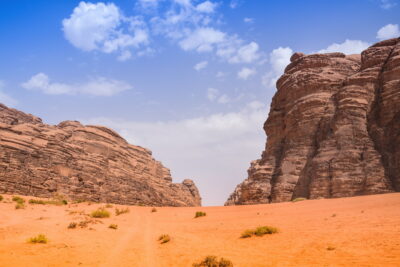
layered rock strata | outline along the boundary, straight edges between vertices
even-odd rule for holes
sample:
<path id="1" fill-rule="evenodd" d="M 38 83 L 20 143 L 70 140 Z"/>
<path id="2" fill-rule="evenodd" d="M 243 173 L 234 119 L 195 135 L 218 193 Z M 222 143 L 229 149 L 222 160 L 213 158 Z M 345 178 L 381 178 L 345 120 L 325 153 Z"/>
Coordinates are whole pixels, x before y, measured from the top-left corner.
<path id="1" fill-rule="evenodd" d="M 266 147 L 260 159 L 252 162 L 248 172 L 248 178 L 242 183 L 238 185 L 227 201 L 225 205 L 266 203 L 288 201 L 301 197 L 312 199 L 319 198 L 332 198 L 400 191 L 400 39 L 396 38 L 377 43 L 358 55 L 346 55 L 338 53 L 306 55 L 299 53 L 294 54 L 284 73 L 277 82 L 277 91 L 272 101 L 269 116 L 263 127 L 268 137 Z"/>
<path id="2" fill-rule="evenodd" d="M 201 199 L 195 184 L 190 180 L 185 180 L 181 183 L 172 183 L 170 171 L 152 157 L 151 151 L 141 147 L 129 144 L 115 132 L 107 128 L 99 126 L 85 126 L 75 121 L 66 121 L 54 126 L 42 123 L 41 119 L 7 107 L 0 104 L 0 193 L 28 195 L 43 197 L 52 197 L 56 195 L 62 195 L 72 200 L 83 200 L 124 204 L 167 206 L 201 206 Z"/>

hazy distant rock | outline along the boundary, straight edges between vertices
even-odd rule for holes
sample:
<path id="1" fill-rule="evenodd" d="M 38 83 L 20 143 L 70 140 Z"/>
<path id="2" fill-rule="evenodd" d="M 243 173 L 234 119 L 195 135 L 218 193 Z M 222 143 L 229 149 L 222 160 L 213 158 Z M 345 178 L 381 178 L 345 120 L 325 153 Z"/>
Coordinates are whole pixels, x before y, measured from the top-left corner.
<path id="1" fill-rule="evenodd" d="M 341 53 L 306 55 L 295 53 L 281 78 L 277 82 L 278 90 L 273 99 L 268 119 L 263 127 L 268 137 L 266 147 L 260 159 L 251 163 L 247 179 L 237 187 L 227 201 L 225 205 L 263 203 L 289 201 L 297 197 L 316 198 L 322 197 L 327 198 L 383 193 L 400 191 L 400 39 L 392 39 L 377 43 L 358 55 L 347 56 Z"/>
<path id="2" fill-rule="evenodd" d="M 84 126 L 75 121 L 65 121 L 56 126 L 46 125 L 38 118 L 10 108 L 0 104 L 0 193 L 30 195 L 42 197 L 51 197 L 56 194 L 63 195 L 75 200 L 85 200 L 126 204 L 136 204 L 166 206 L 196 206 L 201 205 L 201 199 L 195 184 L 190 180 L 184 180 L 182 184 L 173 183 L 169 170 L 160 163 L 152 158 L 150 150 L 129 144 L 115 132 L 107 128 L 99 126 Z"/>

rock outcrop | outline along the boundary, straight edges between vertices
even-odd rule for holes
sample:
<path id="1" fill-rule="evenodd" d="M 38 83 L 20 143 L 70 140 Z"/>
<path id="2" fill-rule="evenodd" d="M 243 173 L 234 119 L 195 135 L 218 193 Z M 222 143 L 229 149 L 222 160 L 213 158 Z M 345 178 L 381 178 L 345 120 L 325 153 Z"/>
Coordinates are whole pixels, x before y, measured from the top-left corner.
<path id="1" fill-rule="evenodd" d="M 184 180 L 182 184 L 172 183 L 170 171 L 152 157 L 151 151 L 141 147 L 129 144 L 115 132 L 107 128 L 99 126 L 84 126 L 76 121 L 66 121 L 54 126 L 42 123 L 41 119 L 7 107 L 0 104 L 0 193 L 28 195 L 43 197 L 52 197 L 56 195 L 62 195 L 72 200 L 83 200 L 124 204 L 154 205 L 161 206 L 201 206 L 201 199 L 195 184 L 190 180 Z"/>
<path id="2" fill-rule="evenodd" d="M 266 147 L 260 159 L 252 162 L 246 180 L 238 185 L 227 201 L 225 205 L 266 203 L 288 201 L 301 197 L 312 199 L 319 198 L 332 198 L 400 191 L 400 37 L 377 43 L 358 55 L 347 56 L 341 53 L 305 55 L 300 53 L 295 53 L 285 71 L 277 82 L 277 92 L 272 101 L 269 116 L 263 127 L 268 137 Z"/>

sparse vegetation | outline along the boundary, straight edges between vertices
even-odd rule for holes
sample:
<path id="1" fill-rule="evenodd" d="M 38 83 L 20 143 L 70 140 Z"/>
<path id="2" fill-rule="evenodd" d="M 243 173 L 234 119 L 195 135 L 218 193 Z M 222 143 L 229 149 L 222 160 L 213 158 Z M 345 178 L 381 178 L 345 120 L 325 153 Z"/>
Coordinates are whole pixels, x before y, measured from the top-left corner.
<path id="1" fill-rule="evenodd" d="M 153 212 L 157 212 L 157 209 L 156 208 L 152 208 L 151 210 L 152 214 Z"/>
<path id="2" fill-rule="evenodd" d="M 68 225 L 68 229 L 75 229 L 77 227 L 77 223 L 73 222 L 72 222 Z"/>
<path id="3" fill-rule="evenodd" d="M 63 199 L 59 199 L 45 200 L 35 199 L 31 199 L 27 202 L 30 204 L 46 205 L 47 204 L 60 206 L 62 205 L 66 205 L 68 204 L 67 200 Z"/>
<path id="4" fill-rule="evenodd" d="M 30 238 L 30 239 L 26 242 L 35 244 L 37 243 L 46 244 L 48 241 L 47 237 L 45 235 L 41 234 L 38 235 L 38 236 Z"/>
<path id="5" fill-rule="evenodd" d="M 118 225 L 116 224 L 111 224 L 110 223 L 109 228 L 112 229 L 116 230 L 118 227 Z"/>
<path id="6" fill-rule="evenodd" d="M 104 206 L 107 208 L 113 208 L 113 205 L 108 203 Z"/>
<path id="7" fill-rule="evenodd" d="M 307 200 L 306 198 L 298 197 L 300 198 L 296 198 L 291 201 L 293 202 L 297 202 Z"/>
<path id="8" fill-rule="evenodd" d="M 168 243 L 170 240 L 170 236 L 165 234 L 161 235 L 158 239 L 159 242 L 160 240 L 160 244 Z"/>
<path id="9" fill-rule="evenodd" d="M 218 259 L 216 256 L 207 256 L 202 261 L 198 263 L 195 263 L 191 266 L 196 267 L 233 267 L 233 263 L 230 260 L 223 258 Z"/>
<path id="10" fill-rule="evenodd" d="M 261 226 L 254 229 L 248 229 L 244 231 L 241 235 L 241 238 L 248 238 L 254 235 L 257 236 L 262 236 L 268 234 L 273 234 L 278 233 L 278 229 L 276 227 L 268 226 Z"/>
<path id="11" fill-rule="evenodd" d="M 2 201 L 4 199 L 2 195 L 0 195 L 0 201 Z"/>
<path id="12" fill-rule="evenodd" d="M 35 199 L 31 199 L 27 202 L 30 204 L 41 204 L 42 205 L 46 204 L 46 202 L 42 200 Z"/>
<path id="13" fill-rule="evenodd" d="M 100 208 L 96 210 L 91 213 L 90 216 L 94 218 L 106 218 L 110 217 L 110 212 L 104 209 L 104 208 Z"/>
<path id="14" fill-rule="evenodd" d="M 25 205 L 26 204 L 22 203 L 17 202 L 15 206 L 15 209 L 24 209 L 25 207 Z"/>
<path id="15" fill-rule="evenodd" d="M 328 251 L 332 251 L 335 250 L 335 247 L 331 246 L 328 246 L 327 249 Z"/>
<path id="16" fill-rule="evenodd" d="M 336 217 L 336 214 L 332 214 L 331 218 L 332 217 Z"/>
<path id="17" fill-rule="evenodd" d="M 195 217 L 194 218 L 202 217 L 206 216 L 206 213 L 201 211 L 198 211 L 195 213 Z"/>
<path id="18" fill-rule="evenodd" d="M 118 216 L 122 214 L 127 213 L 129 212 L 129 208 L 125 208 L 121 209 L 116 208 L 115 211 L 115 215 Z"/>
<path id="19" fill-rule="evenodd" d="M 26 201 L 22 198 L 18 196 L 13 196 L 12 198 L 12 202 L 13 201 L 20 204 L 24 204 L 25 202 Z"/>

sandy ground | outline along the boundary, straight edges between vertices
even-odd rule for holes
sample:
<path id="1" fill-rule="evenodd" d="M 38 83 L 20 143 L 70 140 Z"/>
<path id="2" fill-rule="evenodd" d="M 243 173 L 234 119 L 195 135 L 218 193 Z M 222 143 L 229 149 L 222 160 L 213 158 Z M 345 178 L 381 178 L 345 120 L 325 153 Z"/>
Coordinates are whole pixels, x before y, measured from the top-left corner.
<path id="1" fill-rule="evenodd" d="M 130 212 L 119 216 L 114 215 L 115 205 L 110 209 L 112 216 L 95 224 L 89 224 L 87 228 L 66 229 L 70 222 L 79 222 L 88 218 L 83 214 L 105 205 L 82 203 L 63 206 L 27 204 L 25 209 L 16 210 L 13 203 L 5 203 L 12 196 L 5 196 L 5 201 L 0 203 L 0 266 L 142 266 L 183 266 L 187 267 L 209 255 L 228 258 L 237 266 L 400 266 L 400 193 L 389 194 L 337 199 L 310 200 L 293 203 L 229 207 L 173 208 L 157 208 L 157 212 L 152 213 L 149 207 L 129 207 Z M 261 225 L 271 225 L 279 228 L 279 234 L 241 239 L 240 236 L 243 231 Z M 46 244 L 29 244 L 25 240 L 40 233 L 45 234 L 50 241 Z M 171 235 L 171 242 L 164 244 L 158 244 L 157 237 L 162 234 Z M 206 212 L 208 216 L 194 219 L 194 213 L 199 210 Z M 109 224 L 118 224 L 118 230 L 108 229 Z M 24 197 L 27 201 L 31 197 Z"/>

